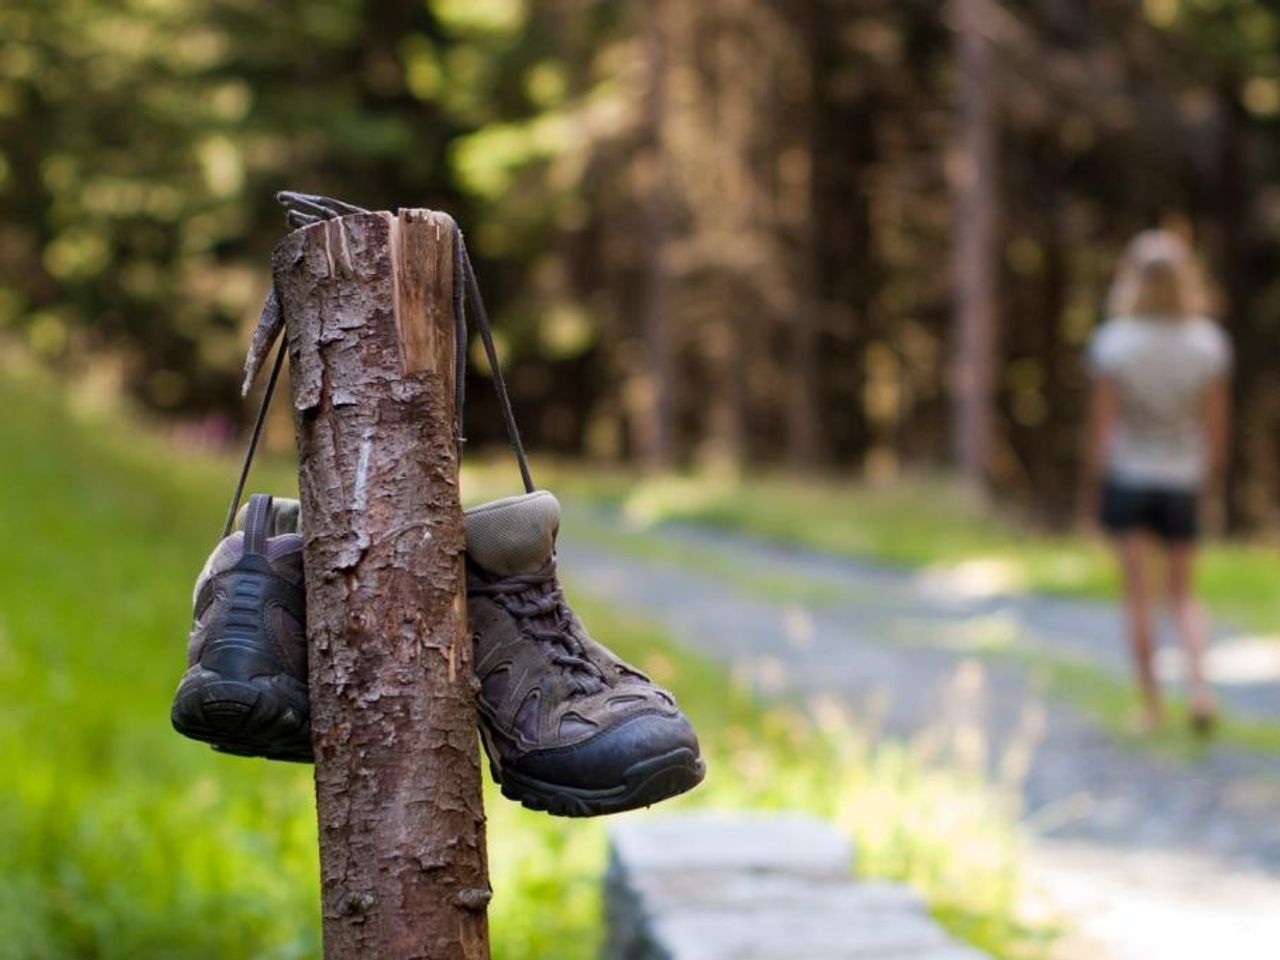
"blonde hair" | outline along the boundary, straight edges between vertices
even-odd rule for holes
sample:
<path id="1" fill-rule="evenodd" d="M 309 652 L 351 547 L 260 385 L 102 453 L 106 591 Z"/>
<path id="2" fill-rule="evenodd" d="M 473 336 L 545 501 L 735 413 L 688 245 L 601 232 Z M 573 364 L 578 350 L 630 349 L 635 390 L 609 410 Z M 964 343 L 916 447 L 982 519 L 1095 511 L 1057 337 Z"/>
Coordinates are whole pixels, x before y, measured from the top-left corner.
<path id="1" fill-rule="evenodd" d="M 1182 235 L 1171 230 L 1157 229 L 1142 232 L 1132 239 L 1124 251 L 1107 298 L 1107 311 L 1110 316 L 1162 316 L 1179 319 L 1206 314 L 1210 308 L 1210 295 L 1204 276 L 1188 243 Z"/>

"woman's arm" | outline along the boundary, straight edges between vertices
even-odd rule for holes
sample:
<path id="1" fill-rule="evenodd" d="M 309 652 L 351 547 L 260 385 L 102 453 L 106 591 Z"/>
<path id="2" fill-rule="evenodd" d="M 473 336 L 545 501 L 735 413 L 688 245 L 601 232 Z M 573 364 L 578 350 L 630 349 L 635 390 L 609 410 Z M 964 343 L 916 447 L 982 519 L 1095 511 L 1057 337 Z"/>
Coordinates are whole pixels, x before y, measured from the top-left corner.
<path id="1" fill-rule="evenodd" d="M 1231 425 L 1231 400 L 1228 378 L 1222 377 L 1211 383 L 1205 391 L 1204 412 L 1208 461 L 1207 493 L 1211 499 L 1221 494 L 1224 489 L 1227 466 Z"/>
<path id="2" fill-rule="evenodd" d="M 1098 377 L 1093 382 L 1089 400 L 1089 410 L 1083 441 L 1083 467 L 1081 472 L 1078 505 L 1080 519 L 1086 527 L 1095 523 L 1102 479 L 1102 469 L 1114 426 L 1116 409 L 1116 392 L 1114 383 L 1106 377 Z"/>

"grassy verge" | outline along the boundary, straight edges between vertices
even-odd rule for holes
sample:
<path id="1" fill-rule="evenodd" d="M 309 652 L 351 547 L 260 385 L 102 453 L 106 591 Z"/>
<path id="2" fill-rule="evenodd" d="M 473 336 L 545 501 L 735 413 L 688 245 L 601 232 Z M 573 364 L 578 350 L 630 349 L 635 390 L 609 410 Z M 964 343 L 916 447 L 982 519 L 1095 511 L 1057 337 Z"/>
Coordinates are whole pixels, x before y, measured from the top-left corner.
<path id="1" fill-rule="evenodd" d="M 968 499 L 943 482 L 915 481 L 880 489 L 847 482 L 763 476 L 740 479 L 668 475 L 640 481 L 621 473 L 564 463 L 538 463 L 539 480 L 577 500 L 617 506 L 639 527 L 670 521 L 688 521 L 757 535 L 778 542 L 903 565 L 955 567 L 966 564 L 999 588 L 1084 597 L 1113 598 L 1119 586 L 1106 544 L 1092 538 L 1038 533 Z M 1217 614 L 1267 634 L 1280 634 L 1280 551 L 1273 546 L 1228 542 L 1207 545 L 1198 576 L 1205 599 Z M 477 486 L 497 490 L 510 470 L 504 461 L 485 461 L 470 471 Z"/>
<path id="2" fill-rule="evenodd" d="M 222 757 L 172 734 L 167 705 L 181 666 L 191 583 L 220 524 L 231 468 L 221 459 L 188 454 L 117 419 L 73 413 L 43 380 L 0 367 L 0 504 L 0 748 L 0 958 L 309 958 L 319 956 L 315 811 L 307 768 Z M 835 819 L 857 836 L 863 873 L 916 883 L 951 929 L 1011 960 L 1041 956 L 1048 934 L 1016 919 L 1019 843 L 1013 794 L 989 789 L 976 773 L 908 744 L 878 742 L 849 724 L 834 705 L 763 707 L 727 682 L 723 672 L 672 645 L 648 625 L 623 620 L 600 600 L 577 598 L 584 617 L 621 652 L 676 688 L 702 732 L 712 773 L 707 785 L 680 803 L 805 809 Z M 599 880 L 604 858 L 604 827 L 598 822 L 557 821 L 519 808 L 489 793 L 494 953 L 499 960 L 587 960 L 596 956 L 600 934 Z M 289 470 L 269 467 L 261 485 L 287 489 Z"/>

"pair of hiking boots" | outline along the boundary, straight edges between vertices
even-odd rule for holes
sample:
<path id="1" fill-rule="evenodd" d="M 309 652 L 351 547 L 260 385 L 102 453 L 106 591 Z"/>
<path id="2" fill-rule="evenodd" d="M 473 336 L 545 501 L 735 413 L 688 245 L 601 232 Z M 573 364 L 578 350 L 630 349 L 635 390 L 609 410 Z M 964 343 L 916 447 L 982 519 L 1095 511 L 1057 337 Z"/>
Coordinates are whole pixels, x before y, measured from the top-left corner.
<path id="1" fill-rule="evenodd" d="M 555 548 L 561 509 L 553 494 L 535 488 L 520 439 L 479 288 L 461 231 L 454 225 L 454 319 L 459 367 L 456 378 L 455 416 L 461 456 L 469 309 L 484 347 L 509 438 L 527 493 L 476 507 L 465 513 L 468 616 L 475 648 L 480 730 L 494 777 L 505 795 L 531 808 L 568 816 L 592 816 L 646 806 L 693 788 L 705 775 L 695 733 L 670 694 L 591 638 L 565 600 L 556 576 Z M 171 721 L 178 731 L 227 753 L 296 761 L 311 761 L 302 524 L 299 502 L 257 495 L 237 514 L 241 494 L 286 352 L 282 343 L 263 395 L 222 538 L 197 579 L 187 669 L 174 698 Z M 291 229 L 369 211 L 344 201 L 285 190 L 278 195 Z M 266 300 L 246 363 L 246 391 L 284 324 L 282 303 L 274 287 Z"/>
<path id="2" fill-rule="evenodd" d="M 671 695 L 591 638 L 564 598 L 555 573 L 559 504 L 550 492 L 541 491 L 484 504 L 466 512 L 467 613 L 474 642 L 481 734 L 493 776 L 506 796 L 532 809 L 573 817 L 615 813 L 653 804 L 697 786 L 704 774 L 697 737 Z M 187 650 L 188 667 L 173 701 L 173 726 L 182 734 L 208 743 L 224 753 L 306 762 L 312 759 L 307 683 L 306 602 L 303 580 L 301 520 L 299 502 L 256 493 L 239 514 L 236 531 L 219 543 L 196 582 L 195 617 Z"/>
<path id="3" fill-rule="evenodd" d="M 564 598 L 556 576 L 555 549 L 561 506 L 550 492 L 538 491 L 478 506 L 465 514 L 468 618 L 474 640 L 480 727 L 492 774 L 506 796 L 530 808 L 567 816 L 601 815 L 646 806 L 693 788 L 705 775 L 696 735 L 671 695 L 590 637 Z M 235 531 L 217 546 L 197 579 L 187 669 L 173 702 L 172 723 L 181 734 L 210 743 L 221 752 L 296 761 L 311 761 L 302 540 L 299 502 L 255 494 L 240 512 Z"/>

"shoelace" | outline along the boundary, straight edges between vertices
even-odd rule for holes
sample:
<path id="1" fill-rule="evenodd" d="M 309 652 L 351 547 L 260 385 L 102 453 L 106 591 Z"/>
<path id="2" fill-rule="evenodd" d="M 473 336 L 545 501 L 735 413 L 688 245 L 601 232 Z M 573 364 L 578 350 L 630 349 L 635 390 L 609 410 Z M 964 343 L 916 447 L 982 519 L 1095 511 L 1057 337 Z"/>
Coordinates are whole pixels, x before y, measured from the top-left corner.
<path id="1" fill-rule="evenodd" d="M 549 560 L 534 572 L 492 578 L 468 566 L 468 593 L 490 596 L 510 614 L 525 634 L 552 649 L 552 663 L 571 673 L 578 693 L 590 695 L 610 684 L 604 672 L 590 657 L 581 639 L 577 634 L 574 618 L 557 579 L 554 560 Z"/>
<path id="2" fill-rule="evenodd" d="M 489 319 L 461 229 L 455 223 L 453 312 L 455 328 L 455 412 L 459 463 L 465 441 L 463 432 L 468 339 L 467 306 L 471 308 L 490 368 L 508 439 L 518 464 L 526 493 L 533 493 L 535 488 L 500 365 Z M 225 539 L 231 532 L 287 349 L 287 340 L 281 331 L 281 339 L 267 384 L 262 395 L 222 534 Z M 339 200 L 283 190 L 276 198 L 286 207 L 286 223 L 290 228 L 297 228 L 346 215 L 370 212 L 362 208 Z M 276 296 L 274 286 L 268 297 Z"/>

